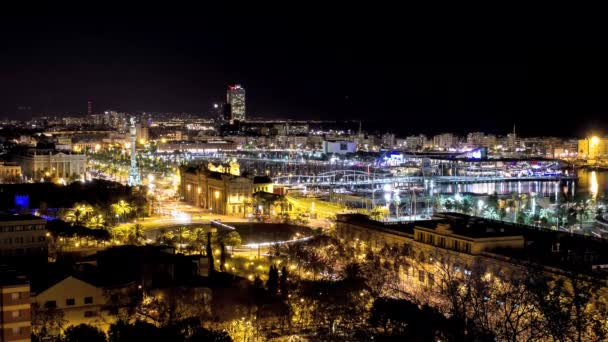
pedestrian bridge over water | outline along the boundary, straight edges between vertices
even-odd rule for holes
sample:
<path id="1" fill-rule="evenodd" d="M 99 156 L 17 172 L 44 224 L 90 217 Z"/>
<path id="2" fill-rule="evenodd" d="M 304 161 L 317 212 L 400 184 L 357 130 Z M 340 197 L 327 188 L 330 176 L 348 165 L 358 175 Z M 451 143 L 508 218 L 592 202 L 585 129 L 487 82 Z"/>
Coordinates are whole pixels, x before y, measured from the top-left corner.
<path id="1" fill-rule="evenodd" d="M 311 187 L 369 186 L 380 184 L 420 184 L 432 182 L 435 184 L 443 184 L 447 183 L 456 184 L 484 183 L 499 182 L 526 182 L 528 181 L 557 182 L 565 180 L 573 180 L 577 178 L 572 175 L 557 174 L 545 175 L 519 176 L 504 177 L 500 176 L 394 176 L 388 173 L 371 173 L 354 170 L 337 170 L 313 175 L 285 175 L 273 177 L 273 182 L 278 185 L 299 185 Z"/>

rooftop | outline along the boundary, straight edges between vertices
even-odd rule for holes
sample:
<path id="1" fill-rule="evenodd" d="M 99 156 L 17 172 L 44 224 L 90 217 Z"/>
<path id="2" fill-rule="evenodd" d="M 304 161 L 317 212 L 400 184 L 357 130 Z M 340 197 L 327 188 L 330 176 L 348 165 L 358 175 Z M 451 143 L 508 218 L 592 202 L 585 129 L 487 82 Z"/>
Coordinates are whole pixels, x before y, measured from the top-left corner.
<path id="1" fill-rule="evenodd" d="M 437 230 L 442 225 L 446 226 L 451 230 L 453 234 L 475 239 L 511 236 L 519 236 L 524 235 L 522 231 L 511 226 L 507 226 L 502 222 L 490 220 L 486 220 L 482 218 L 466 215 L 456 216 L 460 214 L 442 214 L 437 215 L 437 219 L 429 223 L 429 221 L 421 221 L 415 226 L 421 228 Z"/>
<path id="2" fill-rule="evenodd" d="M 497 258 L 504 258 L 510 262 L 525 263 L 531 263 L 553 268 L 578 272 L 589 272 L 593 269 L 602 270 L 601 266 L 608 265 L 608 240 L 560 231 L 555 231 L 543 228 L 485 219 L 458 213 L 443 213 L 435 215 L 432 220 L 407 222 L 408 223 L 391 224 L 373 220 L 362 214 L 350 214 L 338 215 L 338 221 L 348 223 L 356 224 L 362 227 L 386 232 L 398 235 L 408 235 L 412 238 L 414 226 L 429 229 L 436 229 L 439 224 L 449 224 L 452 231 L 456 234 L 473 238 L 516 236 L 523 236 L 525 243 L 523 248 L 497 248 L 483 253 L 487 256 Z"/>
<path id="3" fill-rule="evenodd" d="M 0 222 L 22 221 L 40 220 L 44 220 L 43 218 L 29 214 L 17 215 L 1 214 L 0 212 Z"/>

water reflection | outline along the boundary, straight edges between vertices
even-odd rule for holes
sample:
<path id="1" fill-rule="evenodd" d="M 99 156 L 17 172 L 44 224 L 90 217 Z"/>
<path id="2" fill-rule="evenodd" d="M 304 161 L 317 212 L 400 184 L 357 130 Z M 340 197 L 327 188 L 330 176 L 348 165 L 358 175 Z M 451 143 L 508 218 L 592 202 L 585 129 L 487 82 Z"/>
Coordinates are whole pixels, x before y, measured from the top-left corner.
<path id="1" fill-rule="evenodd" d="M 578 184 L 577 193 L 580 195 L 588 195 L 595 200 L 608 192 L 608 171 L 595 171 L 579 170 L 577 176 L 578 174 Z"/>
<path id="2" fill-rule="evenodd" d="M 592 171 L 590 177 L 589 187 L 589 191 L 591 196 L 591 199 L 595 201 L 597 198 L 597 196 L 599 188 L 598 182 L 597 173 L 596 171 Z"/>
<path id="3" fill-rule="evenodd" d="M 499 194 L 524 193 L 536 193 L 543 196 L 556 196 L 556 195 L 560 188 L 560 182 L 551 181 L 547 182 L 535 181 L 526 181 L 524 182 L 496 182 L 465 184 L 445 184 L 440 186 L 440 191 L 444 193 L 457 193 L 462 192 L 480 194 L 491 194 L 495 193 Z M 574 188 L 572 182 L 565 182 L 561 184 L 568 190 L 570 191 Z"/>
<path id="4" fill-rule="evenodd" d="M 443 193 L 462 193 L 489 194 L 495 193 L 504 195 L 514 193 L 520 194 L 525 193 L 535 193 L 539 196 L 544 197 L 554 197 L 556 201 L 561 192 L 571 198 L 576 194 L 577 197 L 585 197 L 590 196 L 593 200 L 597 200 L 600 194 L 608 193 L 608 171 L 594 171 L 578 170 L 578 178 L 576 182 L 570 181 L 561 182 L 549 181 L 503 182 L 494 182 L 470 184 L 443 184 L 438 187 L 438 192 Z"/>

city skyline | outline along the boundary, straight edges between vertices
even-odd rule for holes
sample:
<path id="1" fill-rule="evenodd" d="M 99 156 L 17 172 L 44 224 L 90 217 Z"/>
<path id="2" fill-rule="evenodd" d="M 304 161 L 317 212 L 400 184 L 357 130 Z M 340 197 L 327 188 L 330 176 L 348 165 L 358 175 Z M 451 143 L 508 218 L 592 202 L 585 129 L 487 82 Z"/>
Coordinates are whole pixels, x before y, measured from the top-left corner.
<path id="1" fill-rule="evenodd" d="M 139 341 L 230 342 L 311 341 L 608 341 L 608 148 L 608 49 L 585 49 L 582 35 L 537 22 L 541 35 L 503 10 L 493 13 L 434 4 L 432 11 L 372 4 L 323 4 L 224 3 L 193 7 L 163 3 L 113 8 L 107 2 L 80 7 L 62 2 L 31 5 L 23 12 L 0 14 L 0 328 L 0 341 L 124 342 Z M 544 12 L 564 25 L 576 23 Z M 577 47 L 568 46 L 568 37 L 576 38 Z"/>
<path id="2" fill-rule="evenodd" d="M 608 114 L 608 100 L 603 82 L 607 72 L 603 64 L 606 50 L 514 47 L 491 42 L 492 31 L 461 40 L 461 31 L 445 33 L 454 26 L 451 21 L 438 23 L 436 28 L 419 30 L 423 18 L 402 23 L 390 20 L 378 25 L 360 27 L 357 14 L 350 18 L 303 8 L 301 16 L 271 13 L 255 18 L 244 8 L 235 12 L 220 8 L 203 11 L 200 18 L 182 13 L 174 18 L 134 16 L 125 13 L 104 24 L 104 12 L 92 12 L 82 18 L 69 12 L 55 16 L 12 16 L 3 21 L 5 53 L 0 58 L 3 81 L 0 99 L 0 117 L 19 118 L 41 113 L 87 113 L 86 101 L 92 101 L 96 112 L 111 109 L 126 111 L 211 113 L 213 104 L 224 99 L 227 85 L 240 84 L 248 90 L 247 111 L 249 117 L 304 119 L 356 119 L 379 125 L 378 129 L 397 132 L 432 132 L 507 131 L 516 123 L 523 135 L 583 136 L 595 130 L 600 134 L 607 131 L 602 118 Z M 315 26 L 306 21 L 306 14 L 315 15 Z M 578 118 L 572 123 L 564 124 L 564 118 Z M 85 25 L 89 20 L 100 24 L 91 27 Z M 429 126 L 428 118 L 437 119 Z"/>

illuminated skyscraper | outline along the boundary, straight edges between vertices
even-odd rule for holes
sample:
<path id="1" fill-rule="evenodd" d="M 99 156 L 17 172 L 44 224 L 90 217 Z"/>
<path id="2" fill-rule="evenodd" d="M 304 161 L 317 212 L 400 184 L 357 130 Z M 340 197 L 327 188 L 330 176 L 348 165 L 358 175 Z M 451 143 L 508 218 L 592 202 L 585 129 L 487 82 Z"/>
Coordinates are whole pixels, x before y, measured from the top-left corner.
<path id="1" fill-rule="evenodd" d="M 87 104 L 87 114 L 90 116 L 93 112 L 93 108 L 92 108 L 93 106 L 92 101 L 88 101 Z"/>
<path id="2" fill-rule="evenodd" d="M 235 121 L 245 121 L 246 119 L 245 93 L 245 89 L 238 84 L 228 87 L 227 96 L 227 103 L 230 109 L 230 122 L 232 123 Z"/>

